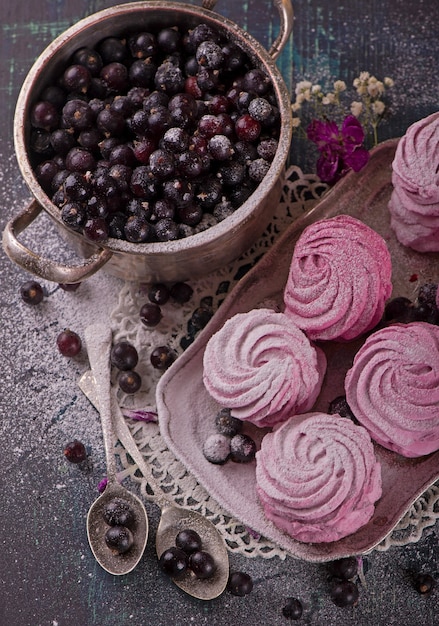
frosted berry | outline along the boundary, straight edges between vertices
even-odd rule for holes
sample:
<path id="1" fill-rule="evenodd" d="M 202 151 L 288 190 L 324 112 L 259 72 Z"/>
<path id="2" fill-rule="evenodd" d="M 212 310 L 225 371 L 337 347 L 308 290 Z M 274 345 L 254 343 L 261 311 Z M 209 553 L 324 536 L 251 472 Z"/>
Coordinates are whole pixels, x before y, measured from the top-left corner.
<path id="1" fill-rule="evenodd" d="M 241 432 L 243 424 L 241 420 L 232 416 L 231 414 L 231 410 L 227 408 L 222 408 L 217 414 L 215 418 L 215 425 L 219 433 L 232 437 L 240 432 Z"/>
<path id="2" fill-rule="evenodd" d="M 233 436 L 230 443 L 231 459 L 232 461 L 242 463 L 246 463 L 250 462 L 255 458 L 256 450 L 256 443 L 250 436 L 240 433 Z"/>
<path id="3" fill-rule="evenodd" d="M 129 528 L 125 526 L 111 526 L 107 531 L 105 535 L 105 541 L 108 547 L 118 554 L 123 554 L 129 551 L 133 545 L 134 541 L 133 535 Z"/>
<path id="4" fill-rule="evenodd" d="M 204 456 L 210 463 L 217 464 L 224 464 L 229 459 L 231 450 L 230 437 L 219 433 L 215 433 L 207 437 L 203 446 L 203 452 Z"/>
<path id="5" fill-rule="evenodd" d="M 133 510 L 129 502 L 121 498 L 114 498 L 105 505 L 103 512 L 103 517 L 106 523 L 111 526 L 126 526 L 130 527 L 134 525 L 135 518 Z"/>

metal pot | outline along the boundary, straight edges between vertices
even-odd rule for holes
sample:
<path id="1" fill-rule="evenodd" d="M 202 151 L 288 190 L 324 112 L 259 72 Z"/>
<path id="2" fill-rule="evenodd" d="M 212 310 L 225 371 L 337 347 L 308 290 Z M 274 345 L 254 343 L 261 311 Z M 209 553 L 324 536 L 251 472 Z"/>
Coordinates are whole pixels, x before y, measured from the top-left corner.
<path id="1" fill-rule="evenodd" d="M 290 0 L 275 0 L 281 19 L 280 33 L 268 53 L 256 40 L 234 23 L 212 11 L 216 0 L 204 0 L 202 8 L 173 2 L 148 0 L 115 6 L 94 14 L 80 21 L 55 39 L 38 58 L 25 79 L 17 101 L 14 123 L 15 150 L 21 172 L 34 198 L 24 210 L 7 224 L 3 234 L 3 246 L 7 255 L 17 264 L 41 278 L 60 283 L 73 283 L 82 281 L 104 266 L 109 273 L 127 280 L 150 281 L 175 281 L 198 277 L 229 263 L 247 249 L 260 236 L 270 220 L 281 194 L 281 176 L 289 152 L 292 130 L 290 99 L 286 86 L 275 64 L 277 58 L 291 34 L 293 17 Z M 88 241 L 84 236 L 69 229 L 62 223 L 59 208 L 52 203 L 39 184 L 30 161 L 28 147 L 30 130 L 29 112 L 44 86 L 51 84 L 76 49 L 86 45 L 91 47 L 104 37 L 141 29 L 178 25 L 192 28 L 203 20 L 240 45 L 247 53 L 256 67 L 262 67 L 270 76 L 278 102 L 282 122 L 278 149 L 269 171 L 250 198 L 229 217 L 207 230 L 180 240 L 141 244 L 111 239 L 99 246 Z M 66 265 L 38 255 L 18 241 L 17 236 L 36 219 L 43 208 L 55 220 L 63 237 L 82 257 L 78 264 Z"/>

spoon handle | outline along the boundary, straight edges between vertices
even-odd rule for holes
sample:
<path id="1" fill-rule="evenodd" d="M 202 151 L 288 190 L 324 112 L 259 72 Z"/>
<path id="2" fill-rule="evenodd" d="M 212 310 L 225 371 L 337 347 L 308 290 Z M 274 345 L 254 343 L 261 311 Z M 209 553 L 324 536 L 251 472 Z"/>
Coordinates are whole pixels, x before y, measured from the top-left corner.
<path id="1" fill-rule="evenodd" d="M 112 388 L 110 392 L 111 396 L 113 423 L 116 436 L 137 466 L 146 480 L 153 493 L 145 492 L 144 497 L 161 508 L 169 505 L 171 501 L 163 492 L 149 465 L 145 460 L 142 454 L 133 439 L 130 431 L 118 403 L 115 392 Z M 78 383 L 81 390 L 86 396 L 95 408 L 100 411 L 98 392 L 94 372 L 89 371 L 82 375 Z"/>
<path id="2" fill-rule="evenodd" d="M 85 331 L 85 337 L 90 366 L 92 370 L 96 384 L 97 401 L 99 406 L 107 468 L 107 478 L 109 483 L 116 481 L 116 462 L 114 454 L 114 437 L 112 417 L 111 387 L 110 378 L 110 353 L 112 341 L 112 333 L 110 328 L 104 324 L 97 323 L 87 327 Z"/>
<path id="3" fill-rule="evenodd" d="M 119 407 L 118 401 L 114 397 L 114 412 L 116 433 L 118 438 L 128 453 L 137 465 L 139 469 L 153 491 L 153 495 L 149 493 L 145 493 L 145 497 L 152 502 L 153 502 L 162 509 L 170 504 L 170 499 L 166 497 L 161 488 L 159 482 L 155 477 L 148 463 L 146 463 L 144 458 L 137 447 L 132 437 L 131 433 Z"/>

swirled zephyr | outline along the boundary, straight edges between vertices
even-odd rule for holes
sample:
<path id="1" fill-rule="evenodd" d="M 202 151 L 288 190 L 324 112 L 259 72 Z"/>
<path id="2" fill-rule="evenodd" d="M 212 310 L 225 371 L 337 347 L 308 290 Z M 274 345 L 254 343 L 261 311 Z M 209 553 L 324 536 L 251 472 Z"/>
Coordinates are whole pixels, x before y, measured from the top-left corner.
<path id="1" fill-rule="evenodd" d="M 321 350 L 313 346 L 305 334 L 284 315 L 268 309 L 255 309 L 245 313 L 237 314 L 228 320 L 208 341 L 203 360 L 203 380 L 208 393 L 222 406 L 230 408 L 233 416 L 260 426 L 271 426 L 294 414 L 310 410 L 319 393 L 326 368 L 326 358 Z"/>
<path id="2" fill-rule="evenodd" d="M 266 515 L 274 524 L 299 541 L 306 542 L 332 542 L 355 532 L 369 521 L 374 512 L 376 501 L 381 497 L 381 466 L 376 460 L 371 439 L 366 429 L 353 423 L 349 418 L 315 412 L 298 416 L 293 420 L 288 420 L 263 437 L 261 447 L 256 456 L 256 470 L 257 492 Z"/>
<path id="3" fill-rule="evenodd" d="M 439 251 L 439 111 L 411 125 L 398 144 L 392 166 L 392 182 L 394 187 L 388 206 L 391 217 L 391 225 L 399 241 L 403 244 L 421 252 L 434 251 Z"/>
<path id="4" fill-rule="evenodd" d="M 307 227 L 300 236 L 295 246 L 284 292 L 285 312 L 312 340 L 351 340 L 371 329 L 379 322 L 383 313 L 385 302 L 391 293 L 391 257 L 382 236 L 360 221 L 345 214 L 332 218 L 321 220 Z"/>
<path id="5" fill-rule="evenodd" d="M 423 322 L 414 322 L 409 324 L 395 324 L 375 332 L 369 337 L 355 356 L 352 367 L 346 375 L 345 386 L 347 400 L 356 418 L 369 432 L 372 438 L 383 446 L 407 457 L 416 457 L 428 454 L 439 449 L 439 327 Z"/>

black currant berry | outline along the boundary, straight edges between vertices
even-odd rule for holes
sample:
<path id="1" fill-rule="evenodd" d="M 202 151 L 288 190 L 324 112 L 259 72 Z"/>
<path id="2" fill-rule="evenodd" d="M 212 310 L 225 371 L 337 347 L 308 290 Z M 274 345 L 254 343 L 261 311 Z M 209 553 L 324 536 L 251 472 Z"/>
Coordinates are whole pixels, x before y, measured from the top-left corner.
<path id="1" fill-rule="evenodd" d="M 256 450 L 256 443 L 251 437 L 245 434 L 240 433 L 233 436 L 230 442 L 230 453 L 232 462 L 245 463 L 251 462 L 255 458 Z"/>
<path id="2" fill-rule="evenodd" d="M 86 449 L 83 443 L 75 439 L 67 444 L 64 449 L 64 455 L 67 460 L 72 463 L 77 464 L 82 462 L 86 459 L 87 455 Z"/>
<path id="3" fill-rule="evenodd" d="M 414 578 L 414 587 L 420 594 L 425 595 L 430 593 L 435 588 L 436 582 L 435 578 L 431 575 L 427 573 L 418 573 Z"/>
<path id="4" fill-rule="evenodd" d="M 287 598 L 287 601 L 285 605 L 282 609 L 282 613 L 285 618 L 292 620 L 299 620 L 303 613 L 303 607 L 301 602 L 296 598 Z"/>
<path id="5" fill-rule="evenodd" d="M 249 575 L 244 572 L 237 571 L 230 574 L 227 587 L 230 593 L 233 595 L 242 597 L 251 593 L 253 587 L 253 583 L 252 579 Z"/>
<path id="6" fill-rule="evenodd" d="M 159 566 L 162 571 L 169 576 L 176 579 L 180 578 L 186 573 L 188 565 L 188 555 L 181 548 L 172 546 L 163 552 L 159 559 Z"/>
<path id="7" fill-rule="evenodd" d="M 220 433 L 216 433 L 208 436 L 203 445 L 203 456 L 211 463 L 220 465 L 225 463 L 229 459 L 231 448 L 230 441 L 231 443 L 230 437 Z"/>
<path id="8" fill-rule="evenodd" d="M 110 354 L 110 360 L 112 365 L 122 371 L 133 370 L 137 365 L 139 358 L 137 350 L 132 344 L 126 341 L 120 341 L 113 345 Z"/>
<path id="9" fill-rule="evenodd" d="M 111 526 L 107 531 L 105 535 L 105 541 L 108 547 L 114 551 L 119 554 L 124 554 L 130 550 L 134 542 L 134 538 L 132 533 L 128 527 L 124 526 Z"/>
<path id="10" fill-rule="evenodd" d="M 69 357 L 73 357 L 78 355 L 82 347 L 82 343 L 79 336 L 76 332 L 66 329 L 58 334 L 56 341 L 60 353 L 64 356 Z"/>
<path id="11" fill-rule="evenodd" d="M 43 288 L 39 282 L 31 280 L 26 282 L 21 285 L 20 290 L 20 294 L 22 299 L 26 304 L 33 305 L 37 305 L 41 303 L 44 298 L 44 292 Z"/>
<path id="12" fill-rule="evenodd" d="M 329 568 L 331 575 L 336 578 L 344 580 L 348 580 L 352 579 L 357 575 L 358 571 L 358 562 L 356 557 L 347 557 L 345 558 L 339 559 L 330 563 Z"/>
<path id="13" fill-rule="evenodd" d="M 137 372 L 133 370 L 127 370 L 121 372 L 118 378 L 118 382 L 120 389 L 124 392 L 128 394 L 134 394 L 140 389 L 142 382 L 141 376 Z"/>
<path id="14" fill-rule="evenodd" d="M 139 315 L 140 315 L 140 320 L 145 326 L 150 327 L 154 327 L 158 325 L 162 318 L 162 314 L 161 309 L 159 305 L 152 302 L 147 302 L 141 307 Z"/>
<path id="15" fill-rule="evenodd" d="M 211 578 L 214 574 L 217 568 L 214 559 L 208 552 L 201 550 L 190 553 L 189 562 L 189 566 L 192 571 L 197 578 L 202 579 L 206 579 Z"/>
<path id="16" fill-rule="evenodd" d="M 191 529 L 184 529 L 178 533 L 175 540 L 176 546 L 183 550 L 187 554 L 201 550 L 202 545 L 202 541 L 200 536 L 195 530 Z"/>
<path id="17" fill-rule="evenodd" d="M 231 414 L 231 410 L 227 408 L 222 408 L 217 414 L 215 418 L 215 425 L 218 432 L 224 435 L 231 437 L 241 432 L 243 424 L 241 420 L 232 416 Z"/>
<path id="18" fill-rule="evenodd" d="M 175 361 L 176 357 L 175 353 L 172 349 L 167 346 L 158 346 L 151 352 L 150 359 L 151 363 L 154 368 L 163 371 L 169 368 L 171 364 Z"/>
<path id="19" fill-rule="evenodd" d="M 332 581 L 330 591 L 331 598 L 334 603 L 335 604 L 340 607 L 354 606 L 358 602 L 359 594 L 358 588 L 356 584 L 349 580 L 340 580 L 336 579 Z"/>
<path id="20" fill-rule="evenodd" d="M 121 498 L 114 498 L 105 505 L 103 512 L 103 517 L 106 523 L 111 526 L 122 526 L 133 527 L 135 519 L 133 510 L 129 502 Z"/>

